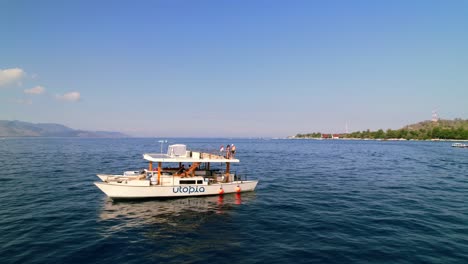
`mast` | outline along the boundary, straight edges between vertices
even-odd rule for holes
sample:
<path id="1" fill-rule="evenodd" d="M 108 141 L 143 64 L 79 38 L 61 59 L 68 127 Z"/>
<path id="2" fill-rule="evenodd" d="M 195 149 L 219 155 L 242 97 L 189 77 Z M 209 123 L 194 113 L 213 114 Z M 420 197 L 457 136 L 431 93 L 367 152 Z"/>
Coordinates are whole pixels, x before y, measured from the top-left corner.
<path id="1" fill-rule="evenodd" d="M 226 162 L 226 174 L 225 172 L 226 176 L 226 182 L 229 182 L 230 170 L 230 162 Z"/>

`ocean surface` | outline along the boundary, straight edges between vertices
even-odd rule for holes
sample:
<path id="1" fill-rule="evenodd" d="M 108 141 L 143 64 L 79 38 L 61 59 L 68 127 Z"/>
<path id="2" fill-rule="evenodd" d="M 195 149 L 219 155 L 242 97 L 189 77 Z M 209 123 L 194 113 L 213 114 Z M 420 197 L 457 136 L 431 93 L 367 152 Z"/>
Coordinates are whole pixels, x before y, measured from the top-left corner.
<path id="1" fill-rule="evenodd" d="M 158 139 L 5 138 L 0 140 L 0 263 L 282 263 L 468 263 L 468 149 L 452 148 L 450 142 L 331 141 L 300 140 L 222 139 L 169 139 L 169 143 L 182 143 L 193 149 L 216 151 L 221 145 L 235 143 L 241 163 L 233 166 L 236 171 L 260 182 L 255 192 L 207 197 L 141 201 L 112 201 L 93 185 L 97 173 L 121 173 L 126 170 L 140 169 L 147 166 L 141 155 L 146 152 L 161 152 Z"/>

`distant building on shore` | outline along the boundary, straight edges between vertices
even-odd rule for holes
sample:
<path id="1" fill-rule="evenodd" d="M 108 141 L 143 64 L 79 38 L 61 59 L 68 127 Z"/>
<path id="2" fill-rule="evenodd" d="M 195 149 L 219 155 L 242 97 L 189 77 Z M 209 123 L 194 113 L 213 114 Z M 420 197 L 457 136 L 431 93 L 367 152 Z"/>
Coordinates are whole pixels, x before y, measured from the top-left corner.
<path id="1" fill-rule="evenodd" d="M 324 139 L 336 139 L 345 138 L 345 135 L 347 134 L 321 134 L 321 138 Z"/>

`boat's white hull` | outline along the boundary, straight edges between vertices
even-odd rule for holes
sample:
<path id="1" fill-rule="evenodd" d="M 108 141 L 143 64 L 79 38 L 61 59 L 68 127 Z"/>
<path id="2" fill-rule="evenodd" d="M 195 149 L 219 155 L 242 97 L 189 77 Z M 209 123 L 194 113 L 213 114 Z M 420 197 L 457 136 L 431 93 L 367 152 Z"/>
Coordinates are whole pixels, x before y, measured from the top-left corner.
<path id="1" fill-rule="evenodd" d="M 248 181 L 223 183 L 219 183 L 207 185 L 189 185 L 167 186 L 133 186 L 103 182 L 95 182 L 94 184 L 110 198 L 130 199 L 147 198 L 162 198 L 196 196 L 215 195 L 219 195 L 221 187 L 225 194 L 238 192 L 236 187 L 240 187 L 240 192 L 253 191 L 258 183 L 257 179 L 252 181 Z"/>

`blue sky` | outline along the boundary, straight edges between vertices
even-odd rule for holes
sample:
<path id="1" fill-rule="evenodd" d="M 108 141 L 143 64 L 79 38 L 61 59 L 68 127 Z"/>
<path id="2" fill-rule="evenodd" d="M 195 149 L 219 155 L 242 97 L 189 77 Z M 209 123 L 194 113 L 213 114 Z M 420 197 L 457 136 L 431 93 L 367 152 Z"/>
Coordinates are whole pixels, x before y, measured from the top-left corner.
<path id="1" fill-rule="evenodd" d="M 77 129 L 119 131 L 138 136 L 251 137 L 279 137 L 308 132 L 344 132 L 347 122 L 350 131 L 386 128 L 396 129 L 408 124 L 429 119 L 436 108 L 441 118 L 468 118 L 468 1 L 170 1 L 37 1 L 3 0 L 0 9 L 0 119 L 61 123 Z"/>

